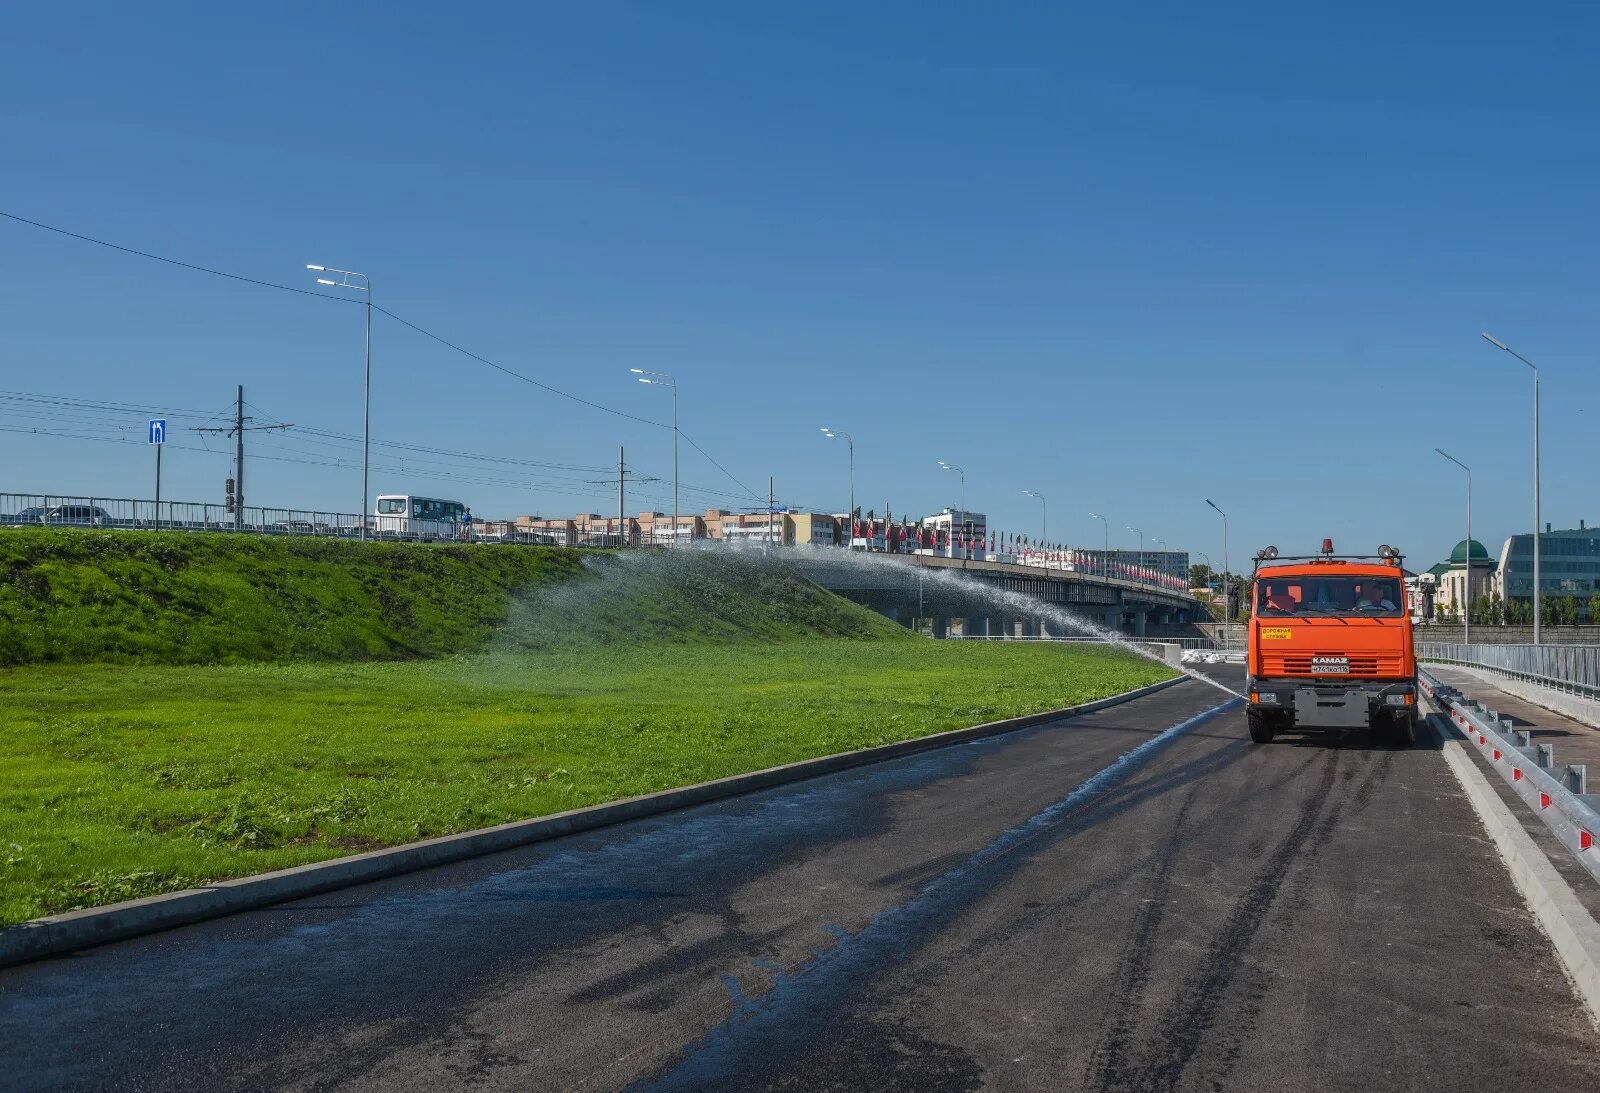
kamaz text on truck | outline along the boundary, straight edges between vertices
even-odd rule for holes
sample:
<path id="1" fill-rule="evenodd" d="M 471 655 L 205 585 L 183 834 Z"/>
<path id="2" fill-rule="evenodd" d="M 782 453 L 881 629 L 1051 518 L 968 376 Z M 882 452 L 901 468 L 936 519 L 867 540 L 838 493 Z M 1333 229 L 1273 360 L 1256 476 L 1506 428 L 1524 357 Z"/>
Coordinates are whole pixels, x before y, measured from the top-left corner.
<path id="1" fill-rule="evenodd" d="M 1255 557 L 1247 662 L 1248 724 L 1252 741 L 1267 744 L 1278 733 L 1298 728 L 1370 728 L 1376 738 L 1403 745 L 1413 741 L 1418 706 L 1412 626 L 1400 553 L 1390 546 L 1380 546 L 1378 555 L 1334 555 L 1332 540 L 1324 540 L 1321 555 L 1280 558 L 1276 547 L 1268 547 Z"/>

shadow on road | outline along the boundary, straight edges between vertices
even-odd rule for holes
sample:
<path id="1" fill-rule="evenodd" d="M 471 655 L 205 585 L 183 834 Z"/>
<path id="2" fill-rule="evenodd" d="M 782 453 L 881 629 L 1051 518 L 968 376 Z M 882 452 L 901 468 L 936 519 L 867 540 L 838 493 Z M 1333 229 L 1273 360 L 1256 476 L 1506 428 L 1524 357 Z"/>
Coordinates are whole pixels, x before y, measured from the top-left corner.
<path id="1" fill-rule="evenodd" d="M 1440 751 L 1442 744 L 1438 735 L 1423 722 L 1419 722 L 1414 733 L 1414 743 L 1408 745 L 1395 743 L 1369 728 L 1355 729 L 1332 729 L 1316 728 L 1292 729 L 1279 732 L 1274 742 L 1301 748 L 1310 748 L 1322 750 L 1369 751 L 1420 750 Z"/>

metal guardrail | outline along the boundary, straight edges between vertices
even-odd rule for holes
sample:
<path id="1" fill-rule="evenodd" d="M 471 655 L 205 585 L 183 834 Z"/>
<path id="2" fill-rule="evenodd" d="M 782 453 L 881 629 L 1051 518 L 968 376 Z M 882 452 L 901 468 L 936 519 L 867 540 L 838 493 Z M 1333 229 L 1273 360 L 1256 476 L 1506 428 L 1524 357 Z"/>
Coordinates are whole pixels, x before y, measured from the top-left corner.
<path id="1" fill-rule="evenodd" d="M 361 537 L 363 517 L 355 514 L 246 506 L 237 515 L 222 504 L 137 499 L 84 496 L 0 493 L 0 529 L 37 526 L 202 532 L 235 532 L 351 539 Z M 414 521 L 415 529 L 401 531 L 384 526 L 385 518 L 366 516 L 366 538 L 387 541 L 455 541 L 464 537 L 459 531 L 441 521 Z M 545 531 L 483 530 L 481 525 L 468 536 L 474 541 L 545 545 L 556 544 L 556 537 Z"/>
<path id="2" fill-rule="evenodd" d="M 223 504 L 71 495 L 0 493 L 0 529 L 43 525 L 140 530 L 218 532 L 360 538 L 365 520 L 366 538 L 386 541 L 439 542 L 455 541 L 581 547 L 618 547 L 617 534 L 577 527 L 564 532 L 557 529 L 517 529 L 505 521 L 478 521 L 467 534 L 443 521 L 406 521 L 412 530 L 394 530 L 403 519 L 383 516 L 246 506 L 237 516 Z M 696 548 L 763 547 L 767 543 L 673 534 L 652 529 L 643 532 L 639 545 L 669 547 L 681 542 Z M 1122 573 L 1112 573 L 1105 579 L 1177 594 L 1187 591 Z M 915 554 L 958 559 L 961 548 L 947 545 L 936 549 L 919 549 Z M 984 559 L 1040 566 L 1005 555 L 985 555 Z M 1075 572 L 1071 566 L 1053 562 L 1051 570 Z"/>
<path id="3" fill-rule="evenodd" d="M 1585 765 L 1577 764 L 1556 768 L 1553 744 L 1533 744 L 1529 731 L 1513 729 L 1511 721 L 1420 670 L 1418 675 L 1420 687 L 1511 788 L 1539 816 L 1588 873 L 1600 881 L 1600 812 L 1596 811 L 1600 796 L 1587 794 Z"/>
<path id="4" fill-rule="evenodd" d="M 1482 668 L 1572 695 L 1600 700 L 1600 646 L 1504 645 L 1467 645 L 1447 643 L 1417 642 L 1415 648 L 1418 659 L 1431 662 Z"/>

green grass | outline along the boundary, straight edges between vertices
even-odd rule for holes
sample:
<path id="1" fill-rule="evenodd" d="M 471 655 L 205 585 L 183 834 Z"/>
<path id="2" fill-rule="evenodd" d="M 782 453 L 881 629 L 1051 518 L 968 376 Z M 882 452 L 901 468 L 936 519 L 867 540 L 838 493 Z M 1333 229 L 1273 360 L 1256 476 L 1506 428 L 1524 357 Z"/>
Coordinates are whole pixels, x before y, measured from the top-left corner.
<path id="1" fill-rule="evenodd" d="M 358 660 L 436 655 L 480 647 L 503 624 L 515 594 L 581 573 L 578 553 L 569 550 L 357 542 L 305 538 L 35 528 L 0 531 L 0 665 L 95 662 L 189 664 L 236 663 L 276 660 Z"/>
<path id="2" fill-rule="evenodd" d="M 5 923 L 662 789 L 804 758 L 1084 701 L 1162 679 L 1171 673 L 1154 663 L 1103 648 L 805 637 L 764 643 L 590 644 L 532 652 L 512 650 L 426 662 L 185 667 L 41 666 L 0 674 L 0 704 L 9 712 L 0 731 L 0 918 Z"/>
<path id="3" fill-rule="evenodd" d="M 1167 677 L 1167 668 L 1105 648 L 929 642 L 754 555 L 697 552 L 588 555 L 563 550 L 37 530 L 0 533 L 0 665 L 0 773 L 0 924 L 611 800 L 805 758 L 1090 700 Z"/>

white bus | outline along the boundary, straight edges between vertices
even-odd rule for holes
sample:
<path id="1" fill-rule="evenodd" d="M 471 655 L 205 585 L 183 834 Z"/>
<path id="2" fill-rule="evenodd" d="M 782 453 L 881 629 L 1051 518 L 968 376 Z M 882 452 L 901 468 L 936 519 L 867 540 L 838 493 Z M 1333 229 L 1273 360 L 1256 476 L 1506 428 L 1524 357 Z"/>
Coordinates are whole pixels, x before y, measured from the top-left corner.
<path id="1" fill-rule="evenodd" d="M 467 508 L 462 502 L 409 495 L 380 495 L 376 501 L 373 530 L 381 537 L 429 540 L 456 539 L 462 536 L 462 516 Z"/>

